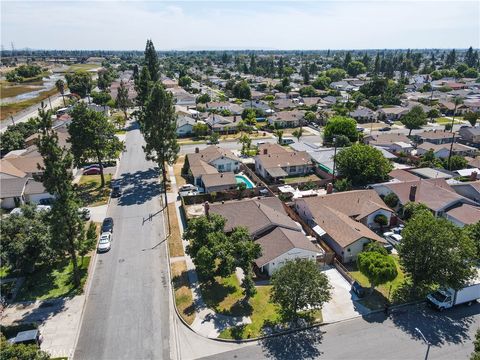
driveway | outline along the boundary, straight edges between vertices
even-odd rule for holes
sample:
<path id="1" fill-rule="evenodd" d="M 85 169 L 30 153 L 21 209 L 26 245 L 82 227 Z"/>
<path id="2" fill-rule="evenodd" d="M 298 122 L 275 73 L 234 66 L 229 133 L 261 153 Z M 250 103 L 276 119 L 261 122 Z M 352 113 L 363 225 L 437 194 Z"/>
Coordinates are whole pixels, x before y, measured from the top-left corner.
<path id="1" fill-rule="evenodd" d="M 327 323 L 335 322 L 343 320 L 350 319 L 367 314 L 369 310 L 358 303 L 358 297 L 351 292 L 351 284 L 333 267 L 323 271 L 323 273 L 327 276 L 332 287 L 332 298 L 329 302 L 325 304 L 322 310 L 323 321 Z"/>

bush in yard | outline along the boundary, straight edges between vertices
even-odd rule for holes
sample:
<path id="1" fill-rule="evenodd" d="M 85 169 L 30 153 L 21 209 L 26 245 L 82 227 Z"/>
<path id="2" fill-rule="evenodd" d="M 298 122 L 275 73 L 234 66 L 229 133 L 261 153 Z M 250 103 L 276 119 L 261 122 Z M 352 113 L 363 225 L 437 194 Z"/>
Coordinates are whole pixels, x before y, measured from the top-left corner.
<path id="1" fill-rule="evenodd" d="M 394 259 L 390 256 L 381 253 L 377 251 L 366 251 L 360 253 L 357 258 L 357 264 L 361 273 L 367 277 L 371 285 L 371 291 L 377 286 L 394 280 L 397 276 L 397 268 Z"/>
<path id="2" fill-rule="evenodd" d="M 373 221 L 379 225 L 382 230 L 384 226 L 388 225 L 388 218 L 383 214 L 377 214 L 374 219 L 375 220 Z"/>
<path id="3" fill-rule="evenodd" d="M 33 344 L 29 345 L 19 344 L 12 344 L 7 341 L 3 335 L 0 335 L 0 359 L 25 360 L 46 360 L 50 359 L 49 354 L 43 351 L 39 350 L 38 346 Z"/>
<path id="4" fill-rule="evenodd" d="M 391 208 L 395 208 L 398 204 L 399 200 L 398 196 L 394 193 L 393 192 L 386 195 L 383 200 L 384 200 L 385 204 Z"/>
<path id="5" fill-rule="evenodd" d="M 315 262 L 307 259 L 297 259 L 289 261 L 282 267 L 273 274 L 271 281 L 272 286 L 271 299 L 274 303 L 280 304 L 282 314 L 288 319 L 297 319 L 299 311 L 303 309 L 321 309 L 324 303 L 329 301 L 331 297 L 330 291 L 331 287 L 325 274 L 321 272 Z"/>

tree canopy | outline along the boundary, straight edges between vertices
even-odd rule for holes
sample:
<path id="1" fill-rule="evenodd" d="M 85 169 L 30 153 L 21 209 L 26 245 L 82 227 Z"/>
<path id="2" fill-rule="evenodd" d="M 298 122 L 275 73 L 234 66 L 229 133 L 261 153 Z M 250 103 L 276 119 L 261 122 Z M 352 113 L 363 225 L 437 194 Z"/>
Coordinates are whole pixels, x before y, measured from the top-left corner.
<path id="1" fill-rule="evenodd" d="M 427 116 L 420 105 L 416 105 L 406 114 L 401 118 L 401 122 L 406 128 L 410 130 L 408 136 L 410 136 L 413 129 L 418 129 L 422 127 L 420 126 L 426 125 L 427 121 Z"/>
<path id="2" fill-rule="evenodd" d="M 371 146 L 362 144 L 355 144 L 350 147 L 341 150 L 336 156 L 337 169 L 341 175 L 351 180 L 352 184 L 357 185 L 365 185 L 369 183 L 384 181 L 388 178 L 388 174 L 393 168 L 389 160 L 384 157 L 381 151 Z"/>
<path id="3" fill-rule="evenodd" d="M 391 256 L 375 251 L 365 251 L 358 254 L 357 261 L 358 267 L 361 273 L 367 277 L 371 285 L 372 289 L 377 286 L 393 280 L 397 277 L 397 270 L 395 262 Z"/>
<path id="4" fill-rule="evenodd" d="M 356 128 L 357 122 L 352 118 L 340 116 L 335 116 L 329 119 L 324 129 L 324 142 L 329 143 L 333 143 L 333 137 L 337 136 L 342 135 L 346 136 L 351 142 L 357 141 L 358 137 L 358 132 Z"/>
<path id="5" fill-rule="evenodd" d="M 279 305 L 283 314 L 287 318 L 297 319 L 299 310 L 306 309 L 321 309 L 324 303 L 329 301 L 331 297 L 331 287 L 325 274 L 320 271 L 316 263 L 308 259 L 297 259 L 289 261 L 274 273 L 271 279 L 272 288 L 271 295 L 271 300 Z"/>
<path id="6" fill-rule="evenodd" d="M 71 92 L 76 94 L 83 98 L 87 96 L 91 92 L 93 85 L 92 79 L 90 73 L 80 70 L 73 73 L 67 73 L 65 76 L 68 86 Z"/>

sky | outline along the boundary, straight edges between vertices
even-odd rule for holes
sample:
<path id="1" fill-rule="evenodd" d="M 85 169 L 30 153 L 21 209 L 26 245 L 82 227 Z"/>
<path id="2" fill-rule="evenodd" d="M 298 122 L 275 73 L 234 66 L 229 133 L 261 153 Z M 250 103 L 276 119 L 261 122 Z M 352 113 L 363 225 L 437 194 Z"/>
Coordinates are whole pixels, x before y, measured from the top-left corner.
<path id="1" fill-rule="evenodd" d="M 212 1 L 72 1 L 39 1 L 1 0 L 1 45 L 10 50 L 12 41 L 15 48 L 48 49 L 75 49 L 140 50 L 144 48 L 146 39 L 151 38 L 157 50 L 186 50 L 257 49 L 278 50 L 303 49 L 307 50 L 336 49 L 443 48 L 455 48 L 480 47 L 480 1 L 384 0 L 372 1 L 352 0 L 318 1 L 252 1 L 234 0 Z"/>

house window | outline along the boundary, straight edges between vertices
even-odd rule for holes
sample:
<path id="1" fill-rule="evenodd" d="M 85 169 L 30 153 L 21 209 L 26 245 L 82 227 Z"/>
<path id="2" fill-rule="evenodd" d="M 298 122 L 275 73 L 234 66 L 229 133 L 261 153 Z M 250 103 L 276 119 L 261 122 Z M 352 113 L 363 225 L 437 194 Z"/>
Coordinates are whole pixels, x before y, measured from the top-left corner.
<path id="1" fill-rule="evenodd" d="M 221 171 L 225 170 L 224 169 L 224 164 L 219 164 L 218 166 L 218 170 Z"/>
<path id="2" fill-rule="evenodd" d="M 289 173 L 295 173 L 296 171 L 296 166 L 291 166 L 289 171 L 291 172 Z"/>

